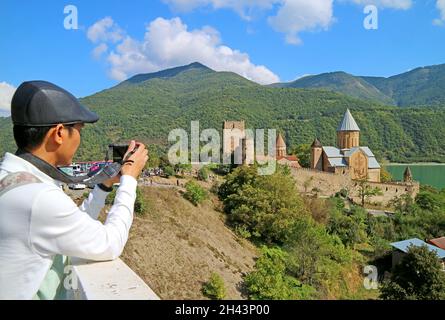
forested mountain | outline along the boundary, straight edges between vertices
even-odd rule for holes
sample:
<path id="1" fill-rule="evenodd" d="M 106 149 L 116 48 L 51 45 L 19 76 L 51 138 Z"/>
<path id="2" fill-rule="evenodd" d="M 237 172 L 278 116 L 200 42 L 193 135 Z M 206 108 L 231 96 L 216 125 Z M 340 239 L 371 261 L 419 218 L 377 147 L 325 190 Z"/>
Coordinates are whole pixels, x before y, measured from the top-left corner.
<path id="1" fill-rule="evenodd" d="M 403 107 L 412 106 L 426 106 L 441 105 L 445 104 L 445 64 L 418 68 L 408 72 L 387 78 L 381 77 L 360 77 L 341 72 L 326 73 L 318 75 L 304 77 L 289 83 L 282 83 L 271 85 L 275 87 L 308 88 L 322 88 L 345 94 L 357 98 L 376 101 L 384 104 L 395 105 Z"/>
<path id="2" fill-rule="evenodd" d="M 323 73 L 325 74 L 307 76 L 299 79 L 293 82 L 276 84 L 272 85 L 274 87 L 290 88 L 323 89 L 331 90 L 337 92 L 361 99 L 374 101 L 389 105 L 393 105 L 395 103 L 393 99 L 388 96 L 374 86 L 363 79 L 344 72 L 333 72 L 331 73 Z"/>
<path id="3" fill-rule="evenodd" d="M 196 63 L 188 66 L 163 71 L 155 74 L 141 75 L 132 78 L 115 87 L 82 99 L 82 102 L 100 115 L 101 119 L 96 125 L 88 125 L 83 132 L 83 141 L 77 158 L 85 160 L 102 159 L 108 143 L 136 138 L 148 143 L 168 147 L 167 135 L 172 129 L 181 128 L 189 130 L 191 121 L 200 120 L 201 130 L 208 128 L 222 128 L 223 120 L 245 120 L 249 128 L 275 128 L 283 132 L 289 147 L 301 144 L 310 144 L 316 136 L 325 145 L 334 145 L 336 141 L 336 129 L 346 109 L 350 108 L 362 132 L 361 136 L 362 144 L 370 146 L 379 157 L 395 161 L 406 161 L 429 160 L 445 161 L 445 108 L 435 107 L 418 108 L 387 106 L 367 100 L 358 99 L 326 90 L 265 87 L 249 81 L 242 77 L 230 72 L 216 72 L 200 64 Z M 10 118 L 0 118 L 0 152 L 15 151 Z"/>

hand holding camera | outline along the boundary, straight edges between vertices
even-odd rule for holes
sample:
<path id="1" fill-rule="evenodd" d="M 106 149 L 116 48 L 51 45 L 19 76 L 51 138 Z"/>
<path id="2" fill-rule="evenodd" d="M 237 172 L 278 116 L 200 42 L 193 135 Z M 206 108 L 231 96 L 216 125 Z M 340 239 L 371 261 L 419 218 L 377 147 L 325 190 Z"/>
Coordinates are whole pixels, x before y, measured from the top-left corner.
<path id="1" fill-rule="evenodd" d="M 126 154 L 123 158 L 121 173 L 123 175 L 128 175 L 132 176 L 137 180 L 143 170 L 148 159 L 148 151 L 144 144 L 132 140 Z"/>
<path id="2" fill-rule="evenodd" d="M 133 140 L 129 145 L 121 144 L 123 145 L 109 145 L 111 155 L 112 153 L 113 162 L 117 162 L 122 164 L 121 171 L 119 175 L 102 183 L 107 187 L 111 187 L 114 183 L 119 183 L 121 175 L 129 175 L 137 179 L 141 173 L 145 165 L 148 160 L 148 151 L 144 144 L 137 142 Z"/>

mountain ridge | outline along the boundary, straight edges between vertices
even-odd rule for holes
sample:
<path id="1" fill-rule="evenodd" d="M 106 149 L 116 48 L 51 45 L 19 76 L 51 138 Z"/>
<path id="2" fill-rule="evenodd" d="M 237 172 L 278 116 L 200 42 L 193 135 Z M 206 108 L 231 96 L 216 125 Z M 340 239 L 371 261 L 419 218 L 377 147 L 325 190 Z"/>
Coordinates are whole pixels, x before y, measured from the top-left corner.
<path id="1" fill-rule="evenodd" d="M 291 82 L 273 84 L 272 87 L 311 88 L 322 88 L 362 99 L 370 99 L 385 104 L 394 105 L 402 107 L 413 106 L 439 105 L 445 103 L 445 64 L 439 64 L 437 65 L 419 67 L 404 73 L 399 74 L 389 77 L 363 76 L 355 76 L 342 71 L 331 72 L 308 76 L 296 80 Z"/>
<path id="2" fill-rule="evenodd" d="M 381 159 L 400 162 L 421 161 L 436 161 L 445 162 L 445 103 L 436 107 L 414 107 L 400 108 L 396 106 L 387 106 L 368 99 L 360 99 L 336 92 L 322 89 L 276 88 L 257 84 L 231 72 L 216 72 L 194 64 L 165 73 L 161 72 L 138 78 L 134 83 L 128 82 L 81 99 L 80 101 L 100 116 L 100 121 L 94 125 L 88 125 L 83 131 L 81 147 L 76 160 L 102 160 L 107 147 L 111 143 L 136 139 L 148 144 L 159 146 L 158 150 L 164 155 L 169 145 L 168 136 L 172 129 L 184 129 L 189 132 L 191 122 L 199 120 L 201 129 L 214 128 L 221 129 L 224 120 L 245 120 L 249 128 L 258 129 L 275 128 L 283 133 L 289 149 L 300 144 L 310 144 L 316 136 L 326 145 L 336 145 L 336 129 L 346 109 L 350 109 L 363 133 L 361 139 L 363 145 L 371 147 L 376 155 Z M 0 118 L 0 153 L 15 151 L 10 118 Z"/>

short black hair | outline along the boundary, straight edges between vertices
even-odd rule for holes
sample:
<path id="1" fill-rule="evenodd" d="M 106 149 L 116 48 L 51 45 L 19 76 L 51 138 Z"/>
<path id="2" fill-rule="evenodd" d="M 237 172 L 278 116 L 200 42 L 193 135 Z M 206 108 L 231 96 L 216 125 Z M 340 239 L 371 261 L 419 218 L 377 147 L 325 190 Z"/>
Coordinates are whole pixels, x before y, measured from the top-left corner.
<path id="1" fill-rule="evenodd" d="M 46 135 L 50 129 L 56 126 L 34 127 L 23 126 L 17 125 L 13 125 L 13 133 L 16 144 L 19 149 L 31 148 L 32 149 L 37 147 L 41 145 Z M 74 125 L 63 125 L 69 129 L 69 134 L 71 134 Z"/>

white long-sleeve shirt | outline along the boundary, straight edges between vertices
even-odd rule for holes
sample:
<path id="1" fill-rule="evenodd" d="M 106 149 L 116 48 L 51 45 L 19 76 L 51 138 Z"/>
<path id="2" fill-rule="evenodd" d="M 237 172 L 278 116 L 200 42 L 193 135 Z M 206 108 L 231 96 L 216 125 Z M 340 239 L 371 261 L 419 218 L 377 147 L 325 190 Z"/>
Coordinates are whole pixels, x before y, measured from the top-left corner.
<path id="1" fill-rule="evenodd" d="M 32 164 L 8 152 L 0 166 L 0 180 L 10 173 L 19 172 L 29 172 L 43 183 L 33 183 L 18 187 L 7 192 L 0 196 L 0 299 L 30 299 L 35 295 L 52 264 L 53 258 L 57 254 L 97 261 L 113 260 L 120 256 L 127 241 L 130 228 L 133 220 L 134 204 L 136 197 L 137 180 L 130 176 L 122 176 L 114 203 L 109 212 L 105 224 L 97 220 L 99 213 L 104 206 L 107 193 L 96 187 L 79 208 L 62 190 L 62 184 L 42 172 Z"/>

